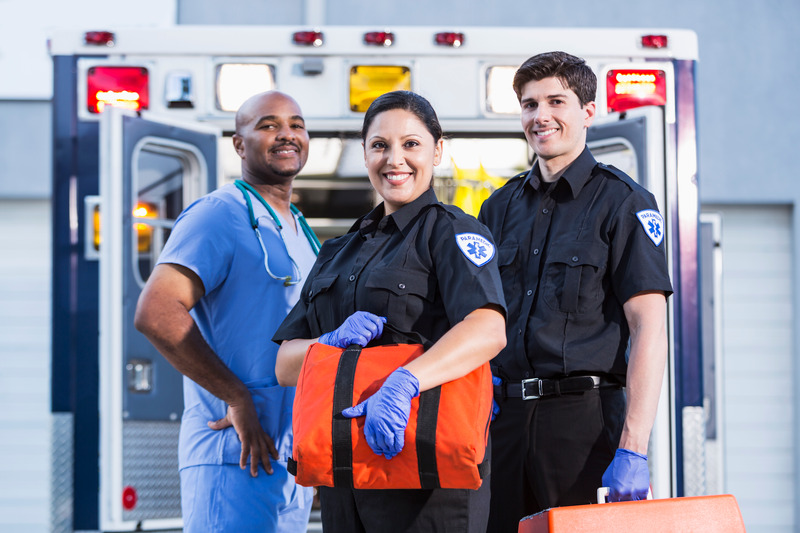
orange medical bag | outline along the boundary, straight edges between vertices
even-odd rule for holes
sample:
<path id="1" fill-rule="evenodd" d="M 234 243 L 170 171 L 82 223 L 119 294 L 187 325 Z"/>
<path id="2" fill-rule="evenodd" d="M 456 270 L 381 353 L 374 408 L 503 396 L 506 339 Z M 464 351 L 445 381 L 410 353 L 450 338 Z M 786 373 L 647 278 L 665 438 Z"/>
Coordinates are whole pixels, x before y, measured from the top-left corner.
<path id="1" fill-rule="evenodd" d="M 734 496 L 730 495 L 686 497 L 610 503 L 553 508 L 522 519 L 519 524 L 518 533 L 573 533 L 577 532 L 612 533 L 745 533 L 744 523 Z"/>
<path id="2" fill-rule="evenodd" d="M 297 385 L 293 416 L 293 456 L 288 466 L 300 485 L 347 487 L 362 489 L 479 488 L 488 467 L 488 459 L 485 455 L 492 402 L 491 371 L 488 362 L 463 377 L 421 393 L 412 403 L 402 451 L 391 460 L 374 453 L 367 443 L 364 433 L 365 416 L 348 420 L 340 412 L 365 400 L 375 393 L 391 372 L 420 356 L 424 350 L 420 344 L 397 344 L 365 348 L 355 345 L 343 349 L 315 342 L 307 351 Z"/>

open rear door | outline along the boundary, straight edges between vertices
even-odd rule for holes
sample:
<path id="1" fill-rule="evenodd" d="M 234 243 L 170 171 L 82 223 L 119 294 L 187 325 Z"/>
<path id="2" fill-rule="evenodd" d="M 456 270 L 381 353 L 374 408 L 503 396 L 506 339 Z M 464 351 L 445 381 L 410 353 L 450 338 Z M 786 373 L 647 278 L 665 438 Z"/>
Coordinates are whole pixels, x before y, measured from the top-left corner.
<path id="1" fill-rule="evenodd" d="M 132 325 L 139 294 L 154 267 L 175 220 L 182 210 L 197 198 L 216 187 L 218 171 L 217 157 L 218 131 L 200 124 L 177 124 L 144 118 L 119 109 L 109 108 L 104 112 L 100 127 L 99 269 L 100 359 L 100 522 L 102 531 L 115 531 L 180 528 L 181 522 L 177 443 L 183 404 L 181 376 Z"/>
<path id="2" fill-rule="evenodd" d="M 616 113 L 597 119 L 588 132 L 587 144 L 597 160 L 621 169 L 655 196 L 659 209 L 665 220 L 665 241 L 668 263 L 671 272 L 674 241 L 671 234 L 672 222 L 672 210 L 668 208 L 664 110 L 660 107 L 644 107 L 627 111 L 624 115 Z M 675 402 L 674 380 L 675 372 L 674 362 L 675 346 L 674 339 L 673 298 L 668 301 L 668 320 L 669 358 L 648 453 L 653 493 L 657 499 L 675 495 Z"/>

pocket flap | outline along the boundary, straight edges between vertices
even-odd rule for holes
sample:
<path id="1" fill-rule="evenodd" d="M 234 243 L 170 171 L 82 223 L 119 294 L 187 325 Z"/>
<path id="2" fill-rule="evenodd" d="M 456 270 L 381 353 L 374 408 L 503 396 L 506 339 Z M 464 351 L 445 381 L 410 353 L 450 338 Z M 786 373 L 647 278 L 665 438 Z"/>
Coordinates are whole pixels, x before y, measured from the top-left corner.
<path id="1" fill-rule="evenodd" d="M 427 299 L 432 300 L 435 293 L 436 283 L 433 276 L 429 276 L 422 272 L 407 270 L 397 270 L 382 269 L 372 271 L 366 283 L 366 287 L 384 289 L 390 291 L 394 294 L 400 296 L 409 294 L 413 294 Z"/>
<path id="2" fill-rule="evenodd" d="M 309 301 L 318 295 L 325 292 L 330 289 L 338 277 L 338 275 L 331 276 L 317 276 L 312 280 L 310 288 L 305 295 L 305 296 Z"/>
<path id="3" fill-rule="evenodd" d="M 498 266 L 500 267 L 507 266 L 511 264 L 516 260 L 518 253 L 519 247 L 517 243 L 505 243 L 498 248 Z"/>
<path id="4" fill-rule="evenodd" d="M 607 261 L 607 251 L 608 247 L 604 243 L 592 242 L 570 242 L 554 244 L 548 251 L 547 263 L 563 263 L 572 266 L 578 266 L 589 265 L 598 268 L 603 268 Z"/>

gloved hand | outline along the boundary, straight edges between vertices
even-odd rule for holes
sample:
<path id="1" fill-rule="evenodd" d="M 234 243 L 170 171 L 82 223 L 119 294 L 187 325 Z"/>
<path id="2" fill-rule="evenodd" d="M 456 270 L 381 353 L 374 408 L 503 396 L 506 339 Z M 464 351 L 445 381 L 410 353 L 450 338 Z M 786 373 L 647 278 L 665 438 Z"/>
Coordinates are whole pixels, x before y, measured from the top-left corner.
<path id="1" fill-rule="evenodd" d="M 620 447 L 616 452 L 614 458 L 602 477 L 602 485 L 609 488 L 608 501 L 613 502 L 635 500 L 646 500 L 649 487 L 649 473 L 647 463 L 647 456 Z"/>
<path id="2" fill-rule="evenodd" d="M 411 400 L 419 394 L 419 383 L 416 377 L 404 368 L 400 367 L 389 375 L 383 384 L 376 393 L 366 400 L 355 406 L 346 409 L 341 413 L 348 418 L 353 418 L 366 415 L 364 431 L 368 445 L 377 455 L 383 455 L 387 459 L 391 459 L 401 451 L 404 445 L 404 435 L 410 414 Z"/>
<path id="3" fill-rule="evenodd" d="M 386 321 L 386 317 L 380 317 L 371 313 L 362 311 L 357 311 L 347 318 L 340 327 L 333 331 L 324 334 L 319 337 L 319 342 L 332 346 L 341 348 L 345 348 L 351 344 L 357 344 L 363 347 L 367 345 L 373 338 L 378 338 L 382 335 L 383 325 Z"/>
<path id="4" fill-rule="evenodd" d="M 493 422 L 498 414 L 499 414 L 500 410 L 499 406 L 493 397 L 492 406 L 491 419 Z M 498 386 L 502 385 L 502 379 L 496 376 L 492 375 L 492 382 L 493 386 Z"/>

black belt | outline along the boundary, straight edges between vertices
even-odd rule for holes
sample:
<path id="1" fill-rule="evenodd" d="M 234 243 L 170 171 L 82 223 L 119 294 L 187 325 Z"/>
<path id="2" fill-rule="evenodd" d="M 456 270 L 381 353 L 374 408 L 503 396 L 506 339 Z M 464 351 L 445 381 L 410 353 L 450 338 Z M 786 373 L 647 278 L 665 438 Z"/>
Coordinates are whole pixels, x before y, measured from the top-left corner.
<path id="1" fill-rule="evenodd" d="M 559 396 L 563 394 L 585 392 L 603 386 L 612 386 L 617 387 L 620 386 L 598 376 L 575 376 L 558 379 L 545 379 L 533 378 L 515 382 L 509 382 L 504 379 L 502 384 L 494 387 L 495 394 L 503 398 L 521 398 L 525 400 L 531 400 L 549 396 Z"/>

